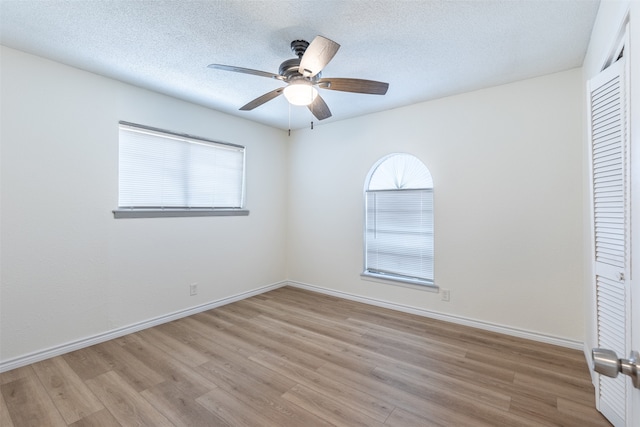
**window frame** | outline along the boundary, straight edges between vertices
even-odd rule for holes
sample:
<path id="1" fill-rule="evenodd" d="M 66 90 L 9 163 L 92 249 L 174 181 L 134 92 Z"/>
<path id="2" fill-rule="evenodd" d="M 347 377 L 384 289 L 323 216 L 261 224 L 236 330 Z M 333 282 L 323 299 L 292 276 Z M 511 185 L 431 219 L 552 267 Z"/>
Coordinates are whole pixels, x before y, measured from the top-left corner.
<path id="1" fill-rule="evenodd" d="M 138 124 L 124 121 L 119 121 L 118 132 L 124 127 L 135 128 L 163 135 L 175 139 L 175 138 L 182 139 L 181 143 L 185 144 L 198 143 L 204 143 L 208 145 L 219 146 L 229 146 L 242 151 L 242 160 L 241 207 L 190 207 L 182 206 L 178 207 L 146 206 L 120 206 L 112 211 L 115 219 L 132 218 L 192 217 L 215 216 L 245 216 L 249 215 L 249 211 L 246 207 L 246 147 L 241 145 L 221 142 L 201 137 Z M 120 202 L 120 182 L 118 185 L 118 205 Z M 120 170 L 118 172 L 118 180 L 120 180 Z M 120 138 L 119 140 L 119 157 L 120 155 Z M 120 156 L 118 164 L 120 168 Z"/>
<path id="2" fill-rule="evenodd" d="M 371 271 L 368 262 L 368 252 L 369 248 L 368 235 L 368 199 L 370 193 L 392 191 L 404 191 L 408 190 L 425 191 L 431 192 L 431 242 L 432 248 L 435 243 L 433 221 L 434 217 L 433 200 L 434 188 L 430 172 L 425 164 L 417 157 L 407 153 L 392 153 L 381 158 L 371 167 L 365 181 L 363 196 L 364 207 L 363 212 L 363 271 L 360 277 L 364 280 L 395 285 L 434 292 L 438 292 L 439 288 L 435 283 L 435 274 L 432 274 L 432 279 L 421 278 L 404 275 L 400 273 L 394 274 L 392 272 L 386 273 Z M 370 189 L 372 180 L 378 169 L 384 162 L 397 155 L 409 156 L 420 162 L 427 174 L 431 183 L 431 187 L 389 188 L 380 188 Z M 432 259 L 431 269 L 434 270 L 434 260 Z"/>

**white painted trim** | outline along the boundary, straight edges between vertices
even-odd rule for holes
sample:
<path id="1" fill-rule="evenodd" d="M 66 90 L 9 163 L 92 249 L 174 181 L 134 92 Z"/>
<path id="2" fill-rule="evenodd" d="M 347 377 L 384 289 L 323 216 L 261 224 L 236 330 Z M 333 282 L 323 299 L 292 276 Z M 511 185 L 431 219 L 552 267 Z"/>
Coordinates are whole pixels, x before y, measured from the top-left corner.
<path id="1" fill-rule="evenodd" d="M 286 286 L 290 286 L 363 303 L 453 323 L 532 340 L 579 350 L 584 350 L 584 344 L 580 342 L 505 326 L 418 308 L 343 292 L 295 281 L 282 281 L 276 283 L 200 305 L 147 320 L 68 343 L 8 360 L 0 362 L 0 373 L 21 367 L 57 356 L 117 338 L 168 322 L 189 316 Z"/>
<path id="2" fill-rule="evenodd" d="M 421 284 L 413 283 L 410 281 L 404 281 L 400 279 L 385 278 L 381 276 L 372 274 L 372 273 L 363 272 L 360 276 L 361 276 L 361 280 L 380 283 L 396 286 L 404 287 L 416 290 L 429 292 L 436 293 L 440 293 L 440 287 L 432 283 L 430 284 Z"/>
<path id="3" fill-rule="evenodd" d="M 107 341 L 162 324 L 241 300 L 276 289 L 285 286 L 289 282 L 283 281 L 268 285 L 207 303 L 171 313 L 123 327 L 85 338 L 39 351 L 15 358 L 0 362 L 0 373 L 21 367 L 57 356 Z"/>
<path id="4" fill-rule="evenodd" d="M 444 321 L 507 335 L 560 346 L 577 350 L 583 350 L 584 346 L 583 342 L 539 333 L 497 324 L 452 315 L 419 308 L 366 297 L 325 288 L 309 284 L 293 281 L 288 281 L 287 285 L 298 288 L 377 306 L 412 314 Z"/>
<path id="5" fill-rule="evenodd" d="M 593 350 L 587 345 L 586 341 L 583 346 L 583 350 L 584 356 L 588 366 L 591 381 L 595 389 L 599 389 L 599 384 L 597 375 L 594 369 L 591 351 Z"/>

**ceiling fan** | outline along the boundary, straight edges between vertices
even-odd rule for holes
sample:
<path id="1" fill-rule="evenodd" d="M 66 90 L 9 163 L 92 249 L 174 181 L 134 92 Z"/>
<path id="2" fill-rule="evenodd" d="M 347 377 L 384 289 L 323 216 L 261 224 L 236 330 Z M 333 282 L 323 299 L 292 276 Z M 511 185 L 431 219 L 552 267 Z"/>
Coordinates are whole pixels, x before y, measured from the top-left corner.
<path id="1" fill-rule="evenodd" d="M 280 65 L 278 74 L 245 68 L 219 64 L 209 64 L 209 68 L 255 75 L 280 80 L 288 85 L 266 93 L 241 107 L 240 110 L 249 111 L 283 94 L 291 104 L 307 106 L 313 115 L 319 120 L 331 117 L 331 111 L 323 99 L 318 93 L 317 88 L 347 92 L 382 95 L 386 94 L 389 84 L 370 80 L 347 78 L 321 78 L 321 71 L 332 59 L 340 47 L 338 43 L 321 36 L 316 36 L 310 44 L 304 40 L 295 40 L 291 42 L 291 49 L 297 58 L 286 60 Z"/>

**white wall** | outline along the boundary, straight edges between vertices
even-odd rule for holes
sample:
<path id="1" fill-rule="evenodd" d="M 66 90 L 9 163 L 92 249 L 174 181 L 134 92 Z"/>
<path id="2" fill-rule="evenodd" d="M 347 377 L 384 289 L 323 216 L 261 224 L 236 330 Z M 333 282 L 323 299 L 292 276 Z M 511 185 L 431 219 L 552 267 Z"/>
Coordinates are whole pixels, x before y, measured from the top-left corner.
<path id="1" fill-rule="evenodd" d="M 289 279 L 333 290 L 571 340 L 583 341 L 582 117 L 583 85 L 579 69 L 294 132 L 290 138 L 283 132 L 2 47 L 1 212 L 0 361 L 5 361 Z M 247 146 L 248 198 L 249 217 L 114 220 L 111 211 L 117 205 L 117 123 L 120 119 Z M 369 169 L 382 156 L 402 150 L 421 158 L 434 176 L 436 212 L 436 283 L 451 290 L 451 303 L 440 302 L 439 294 L 361 280 L 362 260 L 363 185 Z M 188 284 L 199 282 L 199 296 L 188 297 Z"/>
<path id="2" fill-rule="evenodd" d="M 243 120 L 16 51 L 2 47 L 1 124 L 1 206 L 0 362 L 227 297 L 285 280 L 285 226 L 287 139 L 284 132 Z M 111 210 L 117 206 L 118 120 L 123 120 L 247 146 L 247 217 L 170 218 L 114 220 Z M 191 282 L 199 283 L 199 295 L 190 298 L 188 288 Z"/>
<path id="3" fill-rule="evenodd" d="M 565 72 L 433 101 L 295 132 L 290 151 L 291 159 L 289 213 L 288 278 L 294 281 L 350 294 L 580 342 L 584 339 L 583 307 L 582 222 L 582 106 L 584 95 L 580 68 Z M 432 172 L 435 189 L 435 284 L 451 290 L 451 302 L 441 302 L 439 294 L 362 280 L 363 188 L 368 171 L 378 159 L 391 152 L 408 152 L 420 158 Z"/>

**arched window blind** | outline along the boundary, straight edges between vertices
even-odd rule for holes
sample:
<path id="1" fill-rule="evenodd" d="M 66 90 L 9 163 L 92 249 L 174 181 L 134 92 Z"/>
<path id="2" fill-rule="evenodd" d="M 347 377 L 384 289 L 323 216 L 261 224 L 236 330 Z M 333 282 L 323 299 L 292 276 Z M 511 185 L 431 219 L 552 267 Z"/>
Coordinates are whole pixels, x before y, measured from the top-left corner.
<path id="1" fill-rule="evenodd" d="M 244 202 L 244 177 L 245 149 L 241 146 L 219 143 L 125 123 L 120 123 L 119 132 L 119 209 L 242 209 Z"/>
<path id="2" fill-rule="evenodd" d="M 364 275 L 423 285 L 434 285 L 433 263 L 434 255 L 433 222 L 433 182 L 430 172 L 422 162 L 412 155 L 400 153 L 390 155 L 380 160 L 370 171 L 365 188 L 365 262 Z"/>

